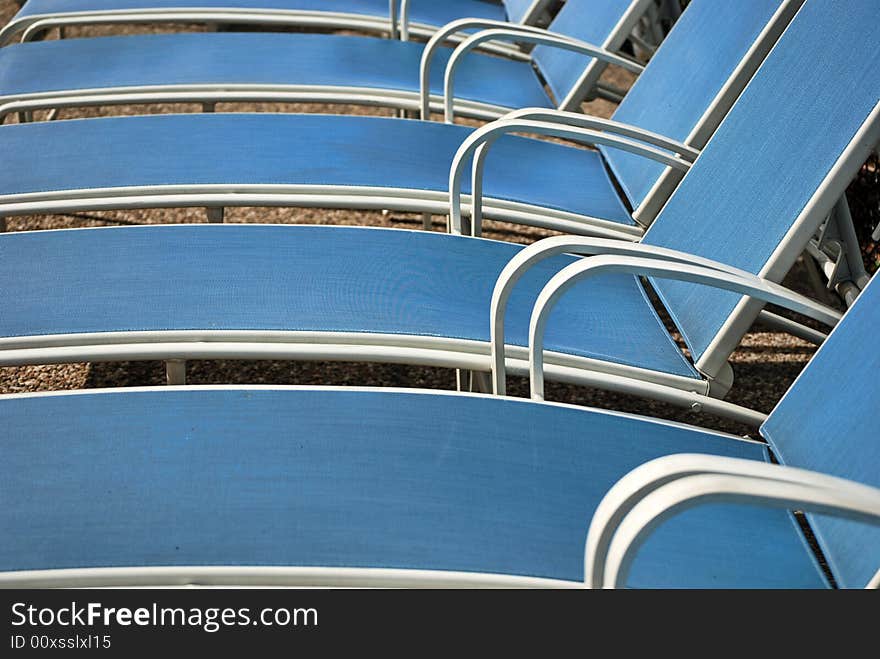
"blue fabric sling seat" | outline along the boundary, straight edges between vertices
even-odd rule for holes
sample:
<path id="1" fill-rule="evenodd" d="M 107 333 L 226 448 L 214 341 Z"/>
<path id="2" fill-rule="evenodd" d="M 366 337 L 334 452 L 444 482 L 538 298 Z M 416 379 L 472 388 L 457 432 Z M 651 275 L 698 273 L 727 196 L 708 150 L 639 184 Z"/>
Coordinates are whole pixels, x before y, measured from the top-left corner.
<path id="1" fill-rule="evenodd" d="M 208 12 L 253 12 L 257 21 L 259 12 L 270 16 L 289 17 L 295 25 L 297 17 L 310 17 L 311 23 L 330 28 L 356 28 L 386 31 L 390 24 L 390 5 L 388 0 L 32 0 L 22 7 L 2 33 L 6 39 L 0 39 L 0 43 L 18 34 L 36 21 L 77 16 L 105 16 L 117 13 L 157 13 L 173 11 Z M 469 17 L 518 22 L 527 17 L 529 6 L 520 0 L 509 0 L 503 4 L 489 0 L 410 0 L 409 17 L 412 33 L 425 35 L 455 19 Z"/>
<path id="2" fill-rule="evenodd" d="M 105 104 L 110 93 L 121 103 L 120 95 L 149 94 L 158 102 L 172 94 L 199 93 L 203 99 L 235 99 L 236 90 L 247 98 L 358 101 L 415 109 L 419 100 L 422 44 L 367 37 L 322 34 L 208 33 L 178 33 L 43 41 L 16 44 L 0 50 L 0 104 L 27 101 L 48 106 L 74 96 L 79 104 Z M 661 49 L 659 58 L 619 119 L 641 125 L 655 123 L 651 129 L 684 141 L 780 5 L 780 0 L 749 0 L 748 5 L 720 10 L 704 0 L 695 0 L 672 33 L 672 44 Z M 518 61 L 472 53 L 458 66 L 454 88 L 457 114 L 492 119 L 513 108 L 562 106 L 574 110 L 590 92 L 605 64 L 576 53 L 539 45 L 532 61 Z M 551 32 L 612 48 L 618 45 L 635 16 L 629 0 L 571 0 L 550 27 Z M 436 106 L 443 94 L 444 72 L 452 49 L 440 48 L 431 62 L 431 91 Z M 688 76 L 687 90 L 676 94 L 683 76 Z M 544 79 L 556 102 L 547 94 Z"/>
<path id="3" fill-rule="evenodd" d="M 0 465 L 0 492 L 5 505 L 0 510 L 0 572 L 61 569 L 151 566 L 282 566 L 442 570 L 582 581 L 584 543 L 592 512 L 608 488 L 629 470 L 650 459 L 675 452 L 704 452 L 760 460 L 767 459 L 764 445 L 680 426 L 567 406 L 468 395 L 352 390 L 230 388 L 209 390 L 169 389 L 0 397 L 0 420 L 4 428 L 4 459 Z M 644 552 L 644 564 L 633 576 L 632 586 L 821 586 L 824 582 L 787 512 L 718 507 L 685 517 Z M 694 542 L 696 558 L 682 553 L 682 536 Z"/>
<path id="4" fill-rule="evenodd" d="M 325 186 L 326 206 L 334 206 L 332 195 L 360 195 L 380 198 L 361 202 L 364 207 L 411 209 L 411 203 L 402 193 L 389 196 L 368 195 L 371 189 L 393 189 L 408 193 L 409 199 L 434 199 L 440 212 L 446 206 L 449 170 L 456 148 L 472 129 L 456 125 L 364 116 L 249 114 L 224 113 L 212 115 L 163 115 L 73 120 L 2 126 L 0 138 L 8 157 L 0 177 L 0 214 L 5 214 L 4 203 L 69 195 L 73 205 L 89 205 L 73 198 L 91 190 L 108 190 L 101 195 L 111 197 L 135 188 L 153 194 L 166 191 L 212 193 L 212 186 L 225 186 L 243 197 L 250 185 L 259 191 L 272 191 L 272 186 Z M 510 137 L 501 140 L 489 159 L 485 194 L 531 207 L 552 208 L 630 225 L 634 223 L 613 188 L 597 152 L 526 138 Z M 52 159 L 33 152 L 31 144 L 54 144 Z M 301 203 L 292 194 L 285 202 L 290 205 Z M 225 205 L 236 204 L 234 194 Z"/>
<path id="5" fill-rule="evenodd" d="M 200 332 L 222 331 L 220 338 L 242 340 L 236 333 L 279 332 L 282 344 L 286 333 L 318 332 L 334 342 L 345 343 L 344 335 L 375 336 L 393 355 L 395 346 L 407 346 L 407 337 L 478 342 L 485 348 L 489 339 L 488 312 L 494 283 L 503 267 L 522 247 L 500 242 L 424 232 L 350 227 L 294 226 L 182 225 L 10 233 L 0 241 L 0 280 L 19 283 L 0 288 L 0 306 L 17 311 L 0 317 L 0 361 L 13 360 L 16 346 L 51 346 L 58 335 L 89 344 L 89 338 L 109 333 L 118 337 L 108 343 L 125 342 L 129 332 L 151 333 L 154 341 L 166 333 L 189 332 L 190 349 L 196 350 Z M 582 287 L 555 315 L 547 349 L 666 373 L 701 384 L 698 376 L 667 333 L 636 278 L 611 276 Z M 509 342 L 526 347 L 529 315 L 537 293 L 547 280 L 572 258 L 562 257 L 547 261 L 519 284 L 508 315 Z M 20 276 L 28 263 L 29 276 Z"/>
<path id="6" fill-rule="evenodd" d="M 395 100 L 379 91 L 408 92 L 407 100 L 416 106 L 419 92 L 419 66 L 424 44 L 369 37 L 297 33 L 222 33 L 184 33 L 56 40 L 16 44 L 0 50 L 0 102 L 17 100 L 44 93 L 126 89 L 144 91 L 173 87 L 212 86 L 227 90 L 216 93 L 219 98 L 229 98 L 228 85 L 237 85 L 244 89 L 266 89 L 280 92 L 315 86 L 339 94 L 354 88 L 364 95 L 373 92 L 382 103 L 395 106 Z M 478 54 L 467 58 L 457 75 L 456 97 L 497 108 L 494 113 L 520 107 L 553 107 L 530 63 Z M 432 66 L 431 94 L 443 96 L 443 74 L 452 49 L 440 48 Z M 461 114 L 469 114 L 462 105 Z"/>
<path id="7" fill-rule="evenodd" d="M 308 568 L 325 568 L 319 578 L 332 585 L 371 578 L 357 568 L 401 570 L 372 576 L 373 583 L 407 583 L 407 570 L 449 571 L 448 581 L 480 583 L 482 574 L 529 579 L 507 583 L 554 585 L 582 580 L 585 534 L 594 510 L 608 489 L 629 470 L 660 456 L 689 452 L 769 462 L 768 445 L 693 427 L 611 412 L 498 397 L 400 390 L 282 387 L 198 387 L 20 395 L 0 397 L 4 458 L 0 465 L 1 583 L 69 583 L 181 583 L 202 582 L 315 583 Z M 762 431 L 778 461 L 880 487 L 880 441 L 862 414 L 880 395 L 876 356 L 852 348 L 870 340 L 880 318 L 880 286 L 870 285 L 765 423 Z M 795 518 L 786 510 L 717 502 L 687 510 L 659 527 L 638 554 L 627 585 L 634 587 L 825 587 L 829 584 Z M 838 587 L 863 587 L 877 571 L 880 528 L 824 516 L 808 517 Z M 151 575 L 101 573 L 102 568 L 160 568 Z M 228 568 L 226 574 L 195 571 L 192 566 Z M 259 575 L 246 568 L 289 568 Z"/>

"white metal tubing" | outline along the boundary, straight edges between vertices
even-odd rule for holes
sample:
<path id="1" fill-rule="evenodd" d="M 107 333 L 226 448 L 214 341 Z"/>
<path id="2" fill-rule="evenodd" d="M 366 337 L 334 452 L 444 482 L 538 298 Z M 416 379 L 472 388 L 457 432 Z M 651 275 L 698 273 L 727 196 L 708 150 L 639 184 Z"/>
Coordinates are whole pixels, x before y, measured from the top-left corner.
<path id="1" fill-rule="evenodd" d="M 699 151 L 685 144 L 662 135 L 632 125 L 582 114 L 564 111 L 535 108 L 525 108 L 507 113 L 501 118 L 506 121 L 520 121 L 533 120 L 577 128 L 597 130 L 635 139 L 671 152 L 681 158 L 682 163 L 674 168 L 679 171 L 684 171 L 699 156 Z M 452 232 L 456 233 L 456 217 L 461 228 L 460 232 L 477 236 L 481 235 L 482 215 L 482 183 L 485 160 L 492 145 L 500 135 L 487 127 L 482 127 L 473 134 L 481 133 L 483 143 L 476 147 L 472 158 L 470 231 L 467 231 L 461 219 L 462 215 L 461 204 L 456 211 L 454 198 L 451 202 L 452 208 L 450 212 Z M 461 176 L 460 170 L 465 166 L 468 156 L 467 152 L 456 153 L 450 172 Z M 593 144 L 588 135 L 585 139 L 573 140 L 588 145 Z M 517 132 L 512 127 L 508 132 Z M 638 154 L 650 157 L 646 154 Z"/>
<path id="2" fill-rule="evenodd" d="M 398 210 L 412 212 L 445 213 L 445 205 L 429 197 L 389 195 L 372 196 L 355 188 L 347 193 L 330 194 L 299 192 L 294 189 L 284 192 L 271 193 L 251 192 L 243 189 L 239 192 L 201 192 L 195 188 L 192 192 L 166 193 L 150 191 L 130 196 L 110 194 L 98 197 L 80 196 L 74 193 L 67 199 L 48 199 L 41 201 L 0 204 L 3 214 L 8 216 L 35 213 L 57 213 L 105 210 L 122 210 L 171 207 L 175 208 L 207 206 L 287 206 Z"/>
<path id="3" fill-rule="evenodd" d="M 415 364 L 486 372 L 490 370 L 489 346 L 484 342 L 437 337 L 324 332 L 210 331 L 119 332 L 0 338 L 0 365 L 142 360 L 199 359 L 284 359 Z M 706 396 L 707 387 L 699 380 L 593 359 L 552 352 L 546 355 L 546 371 L 549 379 L 581 386 L 593 387 L 661 401 L 687 409 L 699 406 L 704 412 L 758 426 L 766 416 L 751 410 Z M 520 346 L 506 346 L 506 371 L 523 376 L 528 375 L 528 349 Z"/>
<path id="4" fill-rule="evenodd" d="M 163 330 L 157 331 L 115 331 L 8 337 L 0 338 L 0 365 L 12 365 L 90 361 L 188 358 L 319 359 L 354 360 L 359 356 L 367 361 L 424 360 L 425 364 L 489 372 L 489 344 L 484 341 L 435 336 L 347 332 L 253 330 Z M 577 381 L 579 371 L 588 371 L 655 383 L 667 387 L 686 389 L 694 383 L 693 378 L 659 373 L 635 367 L 556 352 L 547 352 L 548 368 L 558 367 L 560 377 Z M 525 376 L 528 371 L 528 348 L 509 344 L 506 349 L 508 370 Z"/>
<path id="5" fill-rule="evenodd" d="M 735 421 L 754 428 L 760 427 L 767 419 L 766 414 L 725 401 L 700 392 L 709 388 L 707 382 L 692 378 L 686 387 L 676 388 L 658 384 L 650 380 L 661 377 L 659 372 L 650 372 L 651 379 L 617 376 L 599 372 L 586 373 L 556 366 L 553 371 L 547 370 L 547 377 L 558 382 L 601 389 L 639 398 L 653 400 L 691 411 L 703 413 Z M 508 357 L 507 364 L 507 371 L 516 375 Z"/>
<path id="6" fill-rule="evenodd" d="M 0 98 L 0 123 L 4 122 L 7 116 L 16 112 L 31 112 L 35 110 L 127 104 L 249 102 L 284 102 L 291 103 L 308 102 L 339 103 L 386 107 L 411 111 L 419 110 L 419 98 L 417 93 L 403 90 L 344 86 L 224 84 L 220 85 L 204 85 L 192 85 L 129 87 L 64 91 L 33 94 L 9 99 L 4 102 Z M 509 108 L 476 101 L 458 99 L 455 108 L 462 116 L 493 121 L 509 112 Z M 431 107 L 442 111 L 442 99 L 438 96 L 430 98 Z"/>
<path id="7" fill-rule="evenodd" d="M 399 31 L 401 41 L 409 41 L 409 16 L 410 0 L 400 0 L 400 27 Z M 394 0 L 391 0 L 393 5 Z"/>
<path id="8" fill-rule="evenodd" d="M 66 190 L 0 196 L 0 214 L 8 216 L 25 214 L 174 207 L 221 206 L 286 206 L 394 210 L 445 215 L 449 207 L 449 196 L 447 192 L 398 188 L 379 188 L 346 186 L 222 184 L 208 184 Z M 601 219 L 512 201 L 488 199 L 483 213 L 488 217 L 579 234 L 585 233 L 626 240 L 636 240 L 641 234 L 641 229 Z"/>
<path id="9" fill-rule="evenodd" d="M 392 345 L 380 346 L 338 343 L 276 343 L 214 340 L 209 342 L 188 341 L 168 342 L 159 339 L 150 343 L 124 343 L 124 337 L 119 337 L 118 343 L 84 344 L 0 351 L 0 363 L 10 365 L 115 361 L 144 361 L 212 359 L 284 360 L 364 362 L 417 365 L 473 371 L 487 371 L 488 355 L 438 348 L 416 348 Z M 548 355 L 547 378 L 581 386 L 598 388 L 661 401 L 686 409 L 698 404 L 708 413 L 754 425 L 763 423 L 765 416 L 731 404 L 711 399 L 678 386 L 650 381 L 635 369 L 603 370 L 606 366 L 587 359 L 579 360 L 560 354 L 562 364 L 551 364 L 554 355 Z M 525 376 L 528 371 L 528 363 L 523 354 L 508 358 L 507 368 L 511 373 Z M 568 365 L 581 360 L 581 365 Z"/>
<path id="10" fill-rule="evenodd" d="M 260 25 L 282 27 L 302 26 L 324 28 L 343 28 L 379 32 L 388 31 L 388 17 L 371 16 L 324 11 L 254 9 L 238 9 L 234 8 L 216 9 L 183 8 L 156 10 L 113 10 L 90 12 L 78 12 L 30 17 L 9 23 L 0 33 L 0 46 L 8 44 L 16 33 L 22 32 L 21 42 L 31 41 L 39 33 L 55 27 L 61 28 L 74 26 L 164 23 L 207 23 Z"/>
<path id="11" fill-rule="evenodd" d="M 424 47 L 420 62 L 420 118 L 424 120 L 430 120 L 430 73 L 432 61 L 437 49 L 441 47 L 443 43 L 455 35 L 467 29 L 502 28 L 512 28 L 525 33 L 547 34 L 547 30 L 525 25 L 513 25 L 505 22 L 486 19 L 477 19 L 466 18 L 452 21 L 432 35 Z"/>
<path id="12" fill-rule="evenodd" d="M 778 329 L 809 342 L 820 346 L 828 336 L 826 334 L 790 319 L 768 311 L 765 309 L 760 312 L 758 319 L 764 324 L 773 329 Z"/>
<path id="13" fill-rule="evenodd" d="M 130 361 L 216 359 L 344 361 L 413 364 L 436 367 L 486 370 L 487 356 L 437 347 L 416 348 L 404 346 L 318 343 L 266 343 L 258 341 L 167 341 L 159 331 L 154 342 L 127 343 L 123 332 L 116 343 L 84 344 L 73 343 L 49 347 L 0 350 L 0 363 L 7 365 L 116 361 Z"/>
<path id="14" fill-rule="evenodd" d="M 838 479 L 806 470 L 747 460 L 703 454 L 675 454 L 652 460 L 636 468 L 617 481 L 607 493 L 594 512 L 590 525 L 585 547 L 584 566 L 585 583 L 592 588 L 601 588 L 604 581 L 603 571 L 611 542 L 620 524 L 629 512 L 646 496 L 661 487 L 680 478 L 695 475 L 738 475 L 811 485 L 822 483 L 832 488 Z"/>
<path id="15" fill-rule="evenodd" d="M 303 359 L 402 362 L 490 372 L 488 342 L 433 336 L 346 332 L 243 330 L 166 330 L 162 331 L 115 331 L 10 337 L 0 338 L 0 366 L 88 361 L 144 360 L 200 358 Z M 640 380 L 684 391 L 694 383 L 693 378 L 659 373 L 630 366 L 556 352 L 547 352 L 548 369 L 555 369 L 561 380 L 578 381 L 582 370 L 629 380 Z M 526 375 L 528 371 L 528 348 L 511 345 L 506 347 L 508 369 L 517 374 Z"/>
<path id="16" fill-rule="evenodd" d="M 478 237 L 482 235 L 482 208 L 483 174 L 485 170 L 485 161 L 493 144 L 500 135 L 496 135 L 487 139 L 476 148 L 473 157 L 471 175 L 471 199 L 469 220 L 465 223 L 460 203 L 458 206 L 458 221 L 460 225 L 460 233 Z M 455 222 L 450 214 L 450 233 L 456 233 Z M 452 166 L 455 167 L 455 160 Z"/>
<path id="17" fill-rule="evenodd" d="M 871 279 L 864 267 L 858 239 L 856 235 L 852 217 L 845 193 L 840 198 L 835 205 L 834 213 L 838 230 L 841 236 L 843 248 L 845 252 L 847 264 L 855 284 L 859 289 L 863 289 Z"/>
<path id="18" fill-rule="evenodd" d="M 607 553 L 605 565 L 603 587 L 610 588 L 624 587 L 628 573 L 637 552 L 650 533 L 667 519 L 688 509 L 709 503 L 731 503 L 757 505 L 833 516 L 874 525 L 880 525 L 880 489 L 842 479 L 834 479 L 835 484 L 829 488 L 823 476 L 812 484 L 806 475 L 803 481 L 797 482 L 760 477 L 709 474 L 688 476 L 678 479 L 655 490 L 634 506 L 619 525 Z"/>
<path id="19" fill-rule="evenodd" d="M 746 272 L 706 258 L 671 249 L 610 239 L 570 236 L 556 236 L 544 239 L 526 247 L 510 260 L 499 275 L 494 288 L 490 308 L 490 333 L 493 385 L 493 392 L 498 395 L 506 394 L 504 351 L 504 321 L 507 303 L 516 284 L 525 272 L 540 261 L 561 254 L 568 254 L 584 256 L 604 255 L 635 256 L 685 264 L 691 264 L 736 275 L 749 276 Z"/>
<path id="20" fill-rule="evenodd" d="M 841 318 L 840 313 L 773 283 L 761 279 L 749 273 L 741 274 L 690 264 L 661 261 L 655 258 L 646 258 L 611 255 L 598 255 L 569 265 L 551 278 L 539 295 L 532 312 L 529 334 L 531 397 L 536 400 L 543 400 L 544 395 L 543 366 L 543 336 L 550 311 L 561 296 L 579 281 L 604 273 L 630 274 L 640 276 L 678 280 L 725 289 L 765 302 L 769 302 L 832 326 Z"/>
<path id="21" fill-rule="evenodd" d="M 617 65 L 636 74 L 643 72 L 643 66 L 619 55 L 610 52 L 599 46 L 569 37 L 548 32 L 538 33 L 530 29 L 523 30 L 522 26 L 510 26 L 503 28 L 487 29 L 469 37 L 456 47 L 447 64 L 444 79 L 444 118 L 447 123 L 452 123 L 454 119 L 453 101 L 455 72 L 460 62 L 470 51 L 486 42 L 502 40 L 511 40 L 516 42 L 551 46 L 589 56 L 608 63 Z"/>
<path id="22" fill-rule="evenodd" d="M 10 43 L 17 34 L 22 33 L 21 41 L 29 41 L 35 34 L 57 27 L 61 30 L 67 26 L 160 23 L 228 23 L 360 30 L 383 33 L 389 31 L 389 17 L 364 15 L 327 11 L 255 9 L 238 9 L 234 8 L 214 9 L 186 8 L 172 9 L 103 10 L 97 11 L 69 12 L 25 17 L 12 21 L 0 30 L 0 46 Z M 408 35 L 428 39 L 441 27 L 407 21 Z M 485 50 L 505 56 L 519 59 L 524 57 L 523 53 L 503 44 L 486 44 Z M 498 22 L 502 25 L 510 25 L 505 22 Z"/>
<path id="23" fill-rule="evenodd" d="M 355 568 L 248 566 L 195 566 L 186 566 L 59 569 L 0 572 L 0 588 L 139 587 L 190 587 L 209 586 L 286 587 L 431 588 L 583 588 L 583 583 L 526 576 L 430 570 L 379 568 Z"/>
<path id="24" fill-rule="evenodd" d="M 580 113 L 554 109 L 538 108 L 521 108 L 509 112 L 502 118 L 510 120 L 526 119 L 604 131 L 635 139 L 650 145 L 672 152 L 688 163 L 693 163 L 700 154 L 700 150 L 682 142 L 666 136 L 631 124 Z"/>
<path id="25" fill-rule="evenodd" d="M 398 27 L 398 0 L 389 0 L 389 14 L 390 24 L 389 37 L 396 40 L 399 36 Z M 400 0 L 401 7 L 402 11 L 408 11 L 408 9 L 402 9 L 409 6 L 408 5 L 409 0 Z M 404 36 L 403 40 L 407 40 Z"/>
<path id="26" fill-rule="evenodd" d="M 533 213 L 524 205 L 486 199 L 482 209 L 482 216 L 488 219 L 496 219 L 512 223 L 540 227 L 576 235 L 612 238 L 620 240 L 632 241 L 640 239 L 643 232 L 640 227 L 628 225 L 591 216 L 580 216 L 574 213 L 545 208 L 536 208 Z M 441 213 L 448 214 L 448 196 Z M 464 201 L 469 199 L 465 196 Z"/>
<path id="27" fill-rule="evenodd" d="M 462 215 L 461 202 L 463 169 L 480 146 L 512 132 L 521 132 L 570 139 L 581 143 L 610 146 L 651 159 L 677 169 L 685 170 L 691 167 L 689 163 L 666 152 L 637 141 L 609 132 L 601 132 L 596 130 L 540 121 L 499 119 L 476 130 L 463 141 L 457 150 L 450 168 L 449 185 L 449 211 L 451 233 L 462 234 Z M 478 158 L 473 165 L 481 168 L 483 164 Z M 636 235 L 641 234 L 638 229 Z"/>

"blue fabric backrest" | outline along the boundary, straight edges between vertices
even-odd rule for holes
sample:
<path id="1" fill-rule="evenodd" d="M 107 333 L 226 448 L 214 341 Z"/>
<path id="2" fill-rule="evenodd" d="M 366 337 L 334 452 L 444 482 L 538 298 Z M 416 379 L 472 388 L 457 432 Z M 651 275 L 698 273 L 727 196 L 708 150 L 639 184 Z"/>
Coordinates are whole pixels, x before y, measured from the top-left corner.
<path id="1" fill-rule="evenodd" d="M 626 14 L 634 0 L 568 0 L 548 28 L 554 33 L 569 36 L 599 46 L 605 45 L 617 25 Z M 561 100 L 575 87 L 588 65 L 593 62 L 592 58 L 570 51 L 550 46 L 537 46 L 533 52 L 533 60 L 546 80 L 557 100 Z"/>
<path id="2" fill-rule="evenodd" d="M 715 0 L 692 0 L 646 68 L 615 111 L 614 119 L 631 124 L 683 141 L 687 139 L 756 39 L 781 5 L 781 0 L 743 0 L 733 3 L 720 3 Z M 634 209 L 638 207 L 665 170 L 663 165 L 619 150 L 599 147 Z"/>
<path id="3" fill-rule="evenodd" d="M 507 12 L 508 18 L 511 22 L 522 22 L 531 6 L 534 4 L 534 0 L 503 0 L 503 3 Z"/>
<path id="4" fill-rule="evenodd" d="M 673 248 L 725 262 L 758 275 L 788 234 L 795 221 L 880 99 L 880 68 L 876 63 L 877 0 L 851 0 L 844 11 L 832 0 L 807 0 L 644 237 L 645 243 Z M 652 282 L 698 361 L 740 300 L 739 295 L 692 284 L 665 280 Z M 805 245 L 795 245 L 777 265 L 791 264 Z"/>
<path id="5" fill-rule="evenodd" d="M 880 281 L 875 277 L 820 349 L 760 429 L 783 464 L 814 470 L 880 487 L 880 433 L 877 426 L 877 413 L 880 400 L 880 354 L 877 350 L 876 338 L 880 324 Z M 880 528 L 827 516 L 810 515 L 810 522 L 834 575 L 841 587 L 864 587 L 880 567 Z"/>

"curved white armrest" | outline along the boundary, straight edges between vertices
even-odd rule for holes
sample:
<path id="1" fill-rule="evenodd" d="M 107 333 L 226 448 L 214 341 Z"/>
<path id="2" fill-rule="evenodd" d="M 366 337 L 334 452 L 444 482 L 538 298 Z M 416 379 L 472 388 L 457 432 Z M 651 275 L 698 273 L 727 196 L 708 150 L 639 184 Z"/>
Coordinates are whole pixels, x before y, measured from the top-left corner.
<path id="1" fill-rule="evenodd" d="M 603 255 L 613 255 L 693 265 L 746 278 L 755 276 L 736 268 L 702 257 L 671 249 L 642 244 L 610 239 L 574 236 L 556 236 L 541 240 L 525 248 L 509 261 L 497 278 L 492 297 L 490 309 L 490 322 L 493 392 L 503 396 L 506 389 L 504 355 L 504 321 L 507 303 L 516 284 L 529 268 L 543 260 L 561 254 L 569 254 L 586 256 Z M 828 317 L 839 318 L 840 314 L 832 309 L 819 305 Z"/>
<path id="2" fill-rule="evenodd" d="M 534 120 L 562 125 L 601 130 L 626 137 L 630 137 L 673 153 L 688 163 L 693 163 L 700 154 L 700 150 L 673 138 L 627 123 L 580 113 L 556 109 L 540 108 L 521 108 L 507 113 L 499 119 L 512 120 Z"/>
<path id="3" fill-rule="evenodd" d="M 841 317 L 840 313 L 783 287 L 744 271 L 726 270 L 694 264 L 672 263 L 668 260 L 612 255 L 600 255 L 573 263 L 556 274 L 545 286 L 540 293 L 533 309 L 529 328 L 531 396 L 536 400 L 544 400 L 543 353 L 543 338 L 547 320 L 554 305 L 564 293 L 578 282 L 590 277 L 605 273 L 629 274 L 690 282 L 728 290 L 783 307 L 833 327 Z"/>
<path id="4" fill-rule="evenodd" d="M 527 25 L 513 25 L 504 21 L 481 19 L 464 18 L 452 21 L 436 32 L 428 41 L 422 53 L 420 64 L 420 103 L 421 107 L 420 118 L 424 120 L 430 119 L 430 68 L 437 49 L 448 39 L 455 34 L 462 31 L 475 28 L 507 28 L 522 34 L 530 33 L 539 34 L 546 34 L 547 30 Z"/>
<path id="5" fill-rule="evenodd" d="M 631 60 L 606 50 L 600 46 L 566 36 L 545 31 L 541 32 L 531 29 L 522 29 L 526 26 L 511 26 L 506 24 L 503 28 L 487 29 L 469 37 L 456 47 L 446 67 L 444 82 L 444 115 L 446 123 L 452 123 L 454 118 L 454 79 L 456 70 L 463 57 L 469 52 L 483 43 L 489 41 L 505 40 L 550 46 L 579 53 L 623 68 L 638 74 L 644 70 L 643 66 Z"/>
<path id="6" fill-rule="evenodd" d="M 604 581 L 604 565 L 612 539 L 623 519 L 645 497 L 666 484 L 687 476 L 700 475 L 737 475 L 768 478 L 780 481 L 810 484 L 824 482 L 831 488 L 838 479 L 813 472 L 761 462 L 702 454 L 676 454 L 652 460 L 636 468 L 618 480 L 605 496 L 594 512 L 587 537 L 585 549 L 585 582 L 592 587 L 601 587 Z"/>
<path id="7" fill-rule="evenodd" d="M 398 0 L 389 0 L 390 37 L 392 39 L 398 39 L 399 35 L 398 30 Z M 400 0 L 402 12 L 408 12 L 408 5 L 410 0 Z M 401 17 L 401 23 L 406 26 L 406 20 Z M 403 40 L 407 40 L 405 37 Z"/>
<path id="8" fill-rule="evenodd" d="M 459 235 L 462 231 L 461 186 L 462 175 L 466 162 L 473 156 L 473 186 L 472 193 L 477 195 L 472 207 L 472 215 L 481 206 L 482 192 L 482 176 L 487 150 L 494 141 L 511 132 L 521 132 L 569 139 L 585 144 L 611 146 L 652 160 L 685 172 L 690 166 L 690 162 L 665 151 L 621 135 L 613 124 L 603 126 L 592 118 L 589 123 L 603 129 L 584 128 L 574 125 L 519 119 L 510 120 L 502 118 L 485 125 L 469 135 L 458 148 L 450 168 L 449 188 L 450 194 L 450 231 Z"/>
<path id="9" fill-rule="evenodd" d="M 624 477 L 612 487 L 595 512 L 585 548 L 585 584 L 591 587 L 620 587 L 625 585 L 629 569 L 639 548 L 654 529 L 672 516 L 692 507 L 714 502 L 745 503 L 834 515 L 880 526 L 880 489 L 844 479 L 806 470 L 740 459 L 716 456 L 680 454 L 657 459 L 643 465 Z M 877 576 L 868 585 L 876 586 Z"/>
<path id="10" fill-rule="evenodd" d="M 681 171 L 686 171 L 699 155 L 699 150 L 665 136 L 628 124 L 572 112 L 534 108 L 527 108 L 509 112 L 503 117 L 476 130 L 461 144 L 455 155 L 450 170 L 450 226 L 453 233 L 462 233 L 461 181 L 466 162 L 472 158 L 471 235 L 480 235 L 482 211 L 482 182 L 486 156 L 494 141 L 505 134 L 515 132 L 539 132 L 533 127 L 540 123 L 540 134 L 568 139 L 582 144 L 595 146 L 597 131 L 608 135 L 614 135 L 630 139 L 602 143 L 626 150 L 637 155 L 661 162 Z M 648 148 L 644 145 L 657 147 L 663 151 Z"/>

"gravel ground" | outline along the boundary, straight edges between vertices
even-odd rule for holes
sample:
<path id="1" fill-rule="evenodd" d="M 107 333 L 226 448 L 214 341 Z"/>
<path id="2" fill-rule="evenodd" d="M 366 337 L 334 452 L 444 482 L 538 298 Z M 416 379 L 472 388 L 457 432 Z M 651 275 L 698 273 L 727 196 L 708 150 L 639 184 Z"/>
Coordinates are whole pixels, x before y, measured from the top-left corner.
<path id="1" fill-rule="evenodd" d="M 215 361 L 189 362 L 188 381 L 193 384 L 237 383 L 371 385 L 405 387 L 446 388 L 454 387 L 454 373 L 444 369 L 372 364 Z M 814 346 L 785 334 L 753 328 L 731 359 L 737 380 L 727 400 L 768 412 L 812 355 Z M 0 393 L 163 384 L 164 365 L 156 362 L 81 364 L 0 368 Z M 227 222 L 254 223 L 347 224 L 411 228 L 422 226 L 420 216 L 410 214 L 289 208 L 228 208 Z M 750 429 L 730 422 L 608 392 L 550 383 L 547 393 L 550 400 L 622 410 L 697 424 L 741 434 L 750 433 Z M 83 214 L 9 218 L 9 231 L 73 227 L 160 223 L 204 222 L 204 212 L 200 209 L 105 212 Z M 388 110 L 336 105 L 226 105 L 219 106 L 217 110 L 317 112 L 390 115 Z M 525 243 L 551 234 L 539 229 L 496 222 L 487 224 L 486 237 Z M 62 117 L 197 110 L 194 106 L 123 106 L 106 110 L 64 111 Z M 93 35 L 125 32 L 122 28 L 72 29 L 68 36 Z M 584 106 L 587 112 L 608 117 L 614 106 L 597 100 Z M 0 24 L 5 24 L 16 11 L 13 0 L 0 0 Z M 786 284 L 802 290 L 806 287 L 801 267 L 795 269 Z M 605 77 L 622 87 L 630 83 L 626 73 L 610 72 Z M 527 382 L 515 378 L 510 391 L 515 395 L 527 395 Z M 436 217 L 433 230 L 443 231 L 443 218 Z"/>

